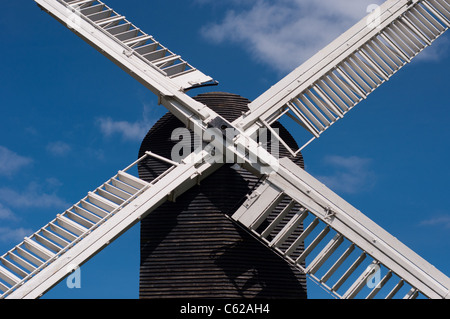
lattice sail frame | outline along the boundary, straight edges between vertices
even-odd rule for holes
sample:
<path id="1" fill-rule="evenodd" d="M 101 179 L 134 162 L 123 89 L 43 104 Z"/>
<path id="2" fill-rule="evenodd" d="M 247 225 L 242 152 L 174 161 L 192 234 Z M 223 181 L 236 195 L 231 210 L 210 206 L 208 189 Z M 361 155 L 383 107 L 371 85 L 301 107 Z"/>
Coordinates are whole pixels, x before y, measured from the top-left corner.
<path id="1" fill-rule="evenodd" d="M 294 156 L 362 101 L 366 99 L 374 90 L 384 83 L 422 51 L 431 44 L 450 27 L 450 6 L 447 0 L 405 1 L 394 0 L 387 1 L 376 10 L 378 16 L 369 15 L 311 58 L 251 103 L 249 112 L 235 123 L 246 130 L 256 123 L 271 129 L 271 125 L 282 117 L 288 117 L 311 134 L 312 138 L 304 142 L 298 150 L 292 150 L 278 137 L 283 144 Z"/>
<path id="2" fill-rule="evenodd" d="M 45 10 L 121 67 L 158 96 L 160 102 L 165 106 L 189 128 L 203 131 L 218 122 L 220 127 L 235 128 L 237 133 L 231 140 L 223 141 L 223 146 L 233 152 L 245 168 L 265 178 L 263 185 L 271 191 L 258 189 L 234 215 L 233 219 L 290 262 L 304 270 L 339 298 L 355 298 L 365 285 L 373 270 L 364 270 L 342 294 L 339 290 L 367 256 L 372 257 L 373 265 L 386 267 L 389 271 L 380 282 L 384 285 L 394 273 L 400 280 L 385 297 L 392 298 L 406 282 L 411 287 L 404 297 L 414 298 L 421 294 L 429 298 L 449 298 L 450 279 L 398 241 L 345 201 L 289 160 L 273 158 L 249 137 L 262 126 L 269 128 L 275 120 L 291 111 L 291 117 L 313 134 L 315 138 L 439 36 L 449 27 L 450 7 L 448 0 L 389 0 L 380 7 L 380 31 L 369 27 L 364 19 L 249 105 L 251 110 L 233 123 L 229 123 L 204 105 L 195 101 L 183 92 L 188 88 L 206 83 L 210 78 L 199 73 L 178 56 L 169 51 L 100 1 L 86 0 L 67 1 L 57 0 L 34 0 Z M 71 264 L 81 265 L 165 201 L 174 199 L 219 168 L 222 164 L 206 161 L 212 155 L 204 150 L 193 154 L 188 161 L 177 163 L 150 153 L 145 155 L 155 157 L 170 164 L 171 168 L 152 183 L 146 183 L 122 171 L 40 230 L 0 257 L 0 289 L 2 298 L 38 298 L 73 270 Z M 280 196 L 290 196 L 292 205 L 301 206 L 300 214 L 296 214 L 279 233 L 275 234 L 276 222 L 285 218 L 290 210 L 288 205 L 265 229 L 260 229 L 268 212 L 275 207 Z M 356 260 L 332 286 L 327 285 L 330 274 L 339 268 L 350 247 L 358 247 L 362 252 Z M 322 277 L 315 276 L 345 239 L 352 243 L 338 260 Z M 305 221 L 308 215 L 314 216 L 313 222 L 284 250 L 283 246 L 300 221 Z M 305 260 L 328 234 L 335 232 L 334 236 L 307 266 Z M 326 224 L 311 243 L 304 242 L 317 224 Z M 303 242 L 306 248 L 301 255 L 294 257 L 295 248 Z M 162 49 L 166 54 L 157 58 L 157 52 Z M 249 157 L 263 160 L 252 162 Z M 367 297 L 375 297 L 372 290 Z M 188 75 L 195 75 L 195 81 Z"/>

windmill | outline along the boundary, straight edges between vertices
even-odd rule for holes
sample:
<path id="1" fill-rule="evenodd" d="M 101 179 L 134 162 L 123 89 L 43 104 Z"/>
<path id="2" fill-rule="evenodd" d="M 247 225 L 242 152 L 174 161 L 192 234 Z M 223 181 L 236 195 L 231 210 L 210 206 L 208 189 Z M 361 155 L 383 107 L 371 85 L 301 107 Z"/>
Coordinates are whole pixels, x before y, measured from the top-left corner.
<path id="1" fill-rule="evenodd" d="M 248 105 L 250 109 L 232 122 L 185 94 L 186 90 L 214 83 L 213 79 L 195 68 L 99 0 L 34 0 L 45 10 L 117 64 L 155 94 L 160 102 L 189 129 L 205 137 L 206 145 L 179 162 L 149 152 L 113 177 L 1 257 L 0 288 L 3 298 L 38 298 L 70 273 L 70 265 L 81 265 L 132 226 L 167 201 L 173 201 L 181 194 L 209 176 L 223 165 L 223 159 L 231 160 L 261 179 L 261 183 L 230 218 L 282 257 L 285 261 L 301 270 L 338 298 L 354 298 L 367 291 L 367 298 L 379 297 L 384 287 L 394 282 L 384 297 L 391 298 L 407 286 L 406 298 L 415 298 L 421 295 L 430 298 L 449 298 L 450 281 L 447 277 L 287 158 L 277 159 L 252 137 L 262 129 L 267 130 L 294 156 L 360 102 L 449 28 L 450 6 L 448 0 L 388 0 L 380 7 L 377 27 L 370 26 L 364 19 Z M 281 117 L 288 117 L 312 135 L 299 149 L 292 149 L 273 126 Z M 144 181 L 129 173 L 131 169 L 149 157 L 169 165 L 166 171 L 150 181 Z M 295 231 L 301 223 L 305 225 L 301 234 Z M 366 284 L 379 275 L 376 285 Z M 350 262 L 350 256 L 355 253 L 358 257 Z M 207 139 L 214 133 L 217 138 Z M 292 214 L 293 207 L 300 208 Z M 300 254 L 298 248 L 304 246 Z"/>

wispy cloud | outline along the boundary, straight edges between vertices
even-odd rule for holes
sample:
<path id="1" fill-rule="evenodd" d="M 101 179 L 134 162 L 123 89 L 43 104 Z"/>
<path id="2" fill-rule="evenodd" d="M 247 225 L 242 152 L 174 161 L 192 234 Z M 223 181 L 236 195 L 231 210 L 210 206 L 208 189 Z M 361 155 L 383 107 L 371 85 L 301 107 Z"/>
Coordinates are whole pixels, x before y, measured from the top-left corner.
<path id="1" fill-rule="evenodd" d="M 6 176 L 10 176 L 14 174 L 26 166 L 27 166 L 34 161 L 30 158 L 19 155 L 5 147 L 0 146 L 0 175 Z"/>
<path id="2" fill-rule="evenodd" d="M 57 156 L 59 157 L 67 155 L 71 150 L 71 149 L 70 145 L 64 142 L 60 141 L 58 141 L 54 142 L 48 143 L 46 148 L 49 153 L 55 156 Z"/>
<path id="3" fill-rule="evenodd" d="M 18 191 L 12 188 L 6 187 L 0 188 L 0 242 L 16 242 L 21 240 L 34 232 L 30 229 L 14 226 L 20 223 L 25 219 L 24 215 L 27 209 L 49 209 L 47 208 L 65 209 L 70 205 L 56 194 L 56 190 L 60 188 L 62 184 L 56 178 L 48 178 L 41 184 L 33 182 L 28 185 L 25 189 Z"/>
<path id="4" fill-rule="evenodd" d="M 35 183 L 30 183 L 27 188 L 21 191 L 18 191 L 8 187 L 4 187 L 0 188 L 0 202 L 7 205 L 8 207 L 21 208 L 68 208 L 68 203 L 61 198 L 54 192 L 47 192 L 43 189 L 44 187 Z"/>
<path id="5" fill-rule="evenodd" d="M 281 0 L 276 2 L 267 0 L 246 1 L 226 3 L 227 9 L 223 19 L 204 26 L 201 32 L 204 37 L 216 43 L 228 43 L 233 42 L 244 47 L 256 60 L 271 66 L 276 70 L 282 72 L 290 71 L 305 61 L 340 35 L 357 22 L 365 17 L 368 13 L 369 6 L 373 4 L 382 4 L 384 0 L 332 0 L 327 1 L 307 0 Z M 428 52 L 423 58 L 437 58 L 438 52 Z M 196 1 L 204 5 L 210 1 L 206 0 Z"/>
<path id="6" fill-rule="evenodd" d="M 109 117 L 101 118 L 98 120 L 101 132 L 108 137 L 115 135 L 119 135 L 126 140 L 142 140 L 145 135 L 150 127 L 144 122 L 134 122 L 120 121 L 116 121 Z"/>
<path id="7" fill-rule="evenodd" d="M 319 176 L 317 178 L 328 187 L 334 191 L 341 193 L 353 194 L 371 189 L 375 182 L 375 174 L 371 168 L 371 159 L 363 158 L 355 156 L 351 156 L 347 157 L 335 155 L 326 156 L 323 162 L 331 172 L 330 174 Z"/>
<path id="8" fill-rule="evenodd" d="M 116 135 L 121 136 L 123 140 L 132 141 L 141 141 L 145 136 L 148 131 L 155 122 L 156 121 L 149 116 L 150 110 L 150 106 L 144 106 L 143 114 L 141 119 L 134 122 L 124 121 L 119 121 L 115 120 L 110 117 L 103 117 L 97 119 L 97 123 L 101 131 L 104 136 L 109 137 Z"/>
<path id="9" fill-rule="evenodd" d="M 450 215 L 439 215 L 441 216 L 436 216 L 426 220 L 424 220 L 419 224 L 422 226 L 431 226 L 438 227 L 446 229 L 450 229 Z"/>
<path id="10" fill-rule="evenodd" d="M 40 185 L 34 182 L 30 183 L 27 187 L 18 191 L 8 186 L 0 187 L 0 219 L 1 223 L 0 232 L 0 242 L 5 243 L 16 242 L 21 240 L 27 235 L 31 234 L 32 230 L 21 227 L 11 227 L 8 223 L 14 224 L 22 219 L 12 210 L 18 209 L 37 208 L 61 208 L 69 206 L 63 199 L 56 195 L 55 190 L 61 186 L 58 180 L 54 178 L 48 178 Z M 0 176 L 12 176 L 25 167 L 31 164 L 33 161 L 32 159 L 18 154 L 0 145 Z"/>
<path id="11" fill-rule="evenodd" d="M 13 212 L 7 207 L 0 203 L 0 220 L 15 220 L 17 219 Z"/>
<path id="12" fill-rule="evenodd" d="M 433 43 L 433 45 L 427 48 L 416 57 L 415 60 L 418 61 L 435 62 L 439 61 L 445 57 L 448 56 L 448 50 L 450 46 L 450 41 L 446 38 L 442 37 L 437 40 L 437 41 Z"/>
<path id="13" fill-rule="evenodd" d="M 18 242 L 24 239 L 25 236 L 28 236 L 34 232 L 30 229 L 22 228 L 20 228 L 0 227 L 0 242 L 8 243 L 13 242 Z"/>

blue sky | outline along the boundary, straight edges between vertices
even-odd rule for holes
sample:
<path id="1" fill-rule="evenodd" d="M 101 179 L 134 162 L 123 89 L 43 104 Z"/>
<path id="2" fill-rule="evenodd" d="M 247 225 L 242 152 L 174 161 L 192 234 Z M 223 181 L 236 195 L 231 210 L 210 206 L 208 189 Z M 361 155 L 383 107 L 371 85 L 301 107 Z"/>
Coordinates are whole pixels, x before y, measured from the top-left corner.
<path id="1" fill-rule="evenodd" d="M 60 24 L 43 12 L 30 0 L 17 0 L 3 3 L 0 21 L 0 37 L 3 48 L 0 52 L 0 99 L 2 114 L 0 118 L 0 250 L 5 252 L 38 229 L 136 159 L 140 143 L 149 128 L 165 112 L 154 95 Z M 450 275 L 450 222 L 449 169 L 450 112 L 449 105 L 450 35 L 446 34 L 329 130 L 304 150 L 306 169 L 340 195 L 447 275 Z M 382 2 L 377 0 L 289 1 L 222 1 L 199 0 L 178 1 L 108 0 L 107 4 L 195 66 L 220 82 L 219 87 L 192 91 L 191 95 L 213 90 L 226 91 L 254 99 L 289 72 L 364 16 L 368 5 Z M 82 289 L 68 289 L 64 281 L 47 294 L 46 298 L 138 298 L 139 228 L 134 227 L 81 268 Z M 312 299 L 329 297 L 311 284 L 309 288 Z"/>

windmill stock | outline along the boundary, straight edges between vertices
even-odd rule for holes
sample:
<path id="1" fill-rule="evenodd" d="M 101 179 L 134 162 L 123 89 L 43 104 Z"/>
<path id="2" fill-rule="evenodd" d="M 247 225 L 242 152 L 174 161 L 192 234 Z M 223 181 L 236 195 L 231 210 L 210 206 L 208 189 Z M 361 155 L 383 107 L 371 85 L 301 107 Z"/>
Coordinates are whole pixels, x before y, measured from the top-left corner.
<path id="1" fill-rule="evenodd" d="M 142 158 L 117 174 L 63 213 L 2 256 L 0 272 L 2 298 L 38 298 L 68 274 L 69 266 L 82 264 L 167 200 L 173 200 L 223 165 L 222 156 L 212 155 L 211 149 L 233 153 L 232 159 L 263 180 L 231 218 L 291 264 L 303 271 L 338 298 L 379 297 L 384 287 L 394 282 L 384 298 L 398 297 L 398 292 L 407 287 L 405 297 L 449 298 L 450 279 L 287 158 L 278 159 L 251 138 L 262 128 L 267 129 L 294 156 L 386 81 L 449 28 L 450 5 L 447 0 L 410 1 L 404 0 L 388 0 L 378 9 L 376 19 L 371 16 L 362 20 L 251 103 L 248 112 L 231 123 L 209 108 L 186 95 L 185 90 L 215 83 L 212 78 L 204 74 L 100 1 L 86 0 L 35 0 L 38 5 L 157 95 L 159 101 L 189 129 L 206 134 L 214 132 L 221 137 L 179 162 L 149 152 L 143 157 L 152 157 L 171 165 L 167 171 L 150 183 L 140 180 L 129 172 Z M 290 149 L 271 125 L 283 117 L 288 117 L 312 135 L 298 150 Z M 299 235 L 293 231 L 302 223 L 309 226 Z M 273 220 L 267 218 L 276 208 L 281 212 Z M 370 287 L 367 282 L 380 275 L 377 285 Z M 349 263 L 349 256 L 355 252 L 358 257 Z M 290 215 L 294 206 L 301 209 Z M 302 244 L 306 248 L 299 253 L 298 249 Z"/>

